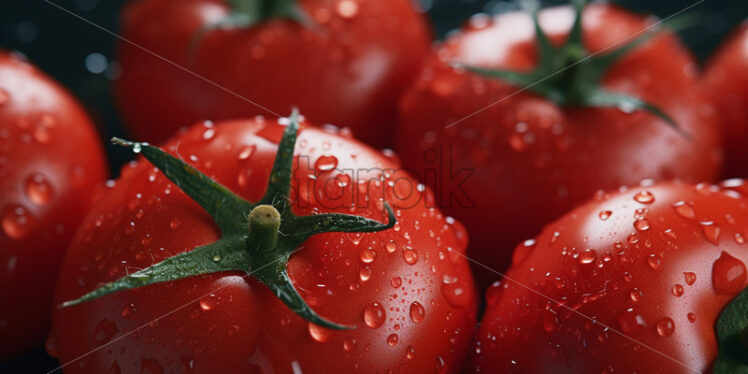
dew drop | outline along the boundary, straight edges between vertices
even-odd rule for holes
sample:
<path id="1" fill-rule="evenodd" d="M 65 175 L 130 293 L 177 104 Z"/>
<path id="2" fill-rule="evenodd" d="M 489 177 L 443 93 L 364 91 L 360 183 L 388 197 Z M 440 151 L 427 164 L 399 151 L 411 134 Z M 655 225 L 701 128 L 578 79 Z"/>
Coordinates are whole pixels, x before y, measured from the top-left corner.
<path id="1" fill-rule="evenodd" d="M 673 207 L 677 214 L 684 218 L 689 219 L 695 219 L 695 212 L 693 208 L 691 203 L 688 203 L 684 201 L 679 201 L 675 203 L 674 202 Z"/>
<path id="2" fill-rule="evenodd" d="M 742 261 L 732 256 L 723 250 L 721 256 L 713 263 L 712 274 L 712 282 L 715 293 L 727 295 L 734 295 L 740 292 L 744 287 L 746 279 L 746 266 Z"/>
<path id="3" fill-rule="evenodd" d="M 686 284 L 689 285 L 689 286 L 694 284 L 696 280 L 696 274 L 692 272 L 684 272 L 684 279 Z"/>
<path id="4" fill-rule="evenodd" d="M 649 230 L 650 226 L 649 222 L 645 219 L 643 219 L 635 221 L 634 226 L 638 231 L 645 231 Z"/>
<path id="5" fill-rule="evenodd" d="M 355 1 L 351 0 L 341 0 L 337 5 L 336 10 L 339 15 L 344 18 L 350 18 L 355 17 L 358 12 L 358 5 Z"/>
<path id="6" fill-rule="evenodd" d="M 700 224 L 705 237 L 708 241 L 715 245 L 718 245 L 720 233 L 720 228 L 717 224 L 712 221 L 701 221 Z"/>
<path id="7" fill-rule="evenodd" d="M 413 346 L 409 346 L 406 350 L 406 358 L 409 358 L 407 359 L 412 360 L 415 356 L 415 350 Z"/>
<path id="8" fill-rule="evenodd" d="M 314 341 L 322 343 L 327 342 L 332 338 L 333 331 L 322 327 L 315 324 L 311 322 L 308 322 L 308 331 L 310 336 Z"/>
<path id="9" fill-rule="evenodd" d="M 315 168 L 317 171 L 324 172 L 333 170 L 337 167 L 338 163 L 338 159 L 334 156 L 320 156 L 315 163 Z"/>
<path id="10" fill-rule="evenodd" d="M 632 307 L 623 311 L 618 317 L 618 321 L 620 326 L 624 333 L 630 334 L 634 332 L 643 326 L 647 326 L 642 316 L 636 313 Z"/>
<path id="11" fill-rule="evenodd" d="M 344 351 L 349 352 L 351 352 L 355 350 L 357 342 L 355 339 L 350 338 L 346 338 L 343 342 L 343 347 Z"/>
<path id="12" fill-rule="evenodd" d="M 693 313 L 688 313 L 687 315 L 688 321 L 692 323 L 695 322 L 696 318 L 696 315 Z"/>
<path id="13" fill-rule="evenodd" d="M 630 298 L 633 302 L 637 302 L 640 301 L 643 296 L 643 292 L 639 289 L 637 288 L 633 288 L 630 292 L 629 294 Z"/>
<path id="14" fill-rule="evenodd" d="M 370 248 L 369 248 L 360 252 L 359 257 L 361 262 L 367 264 L 371 263 L 375 260 L 376 256 L 376 251 Z"/>
<path id="15" fill-rule="evenodd" d="M 210 294 L 200 299 L 199 303 L 200 307 L 203 311 L 208 311 L 214 308 L 216 305 L 215 295 L 214 294 Z"/>
<path id="16" fill-rule="evenodd" d="M 469 303 L 469 298 L 468 294 L 463 286 L 459 282 L 455 282 L 451 283 L 443 282 L 441 286 L 441 290 L 443 295 L 449 304 L 456 307 L 463 307 Z"/>
<path id="17" fill-rule="evenodd" d="M 26 178 L 24 186 L 27 197 L 35 204 L 40 205 L 44 205 L 50 202 L 54 195 L 52 187 L 49 181 L 40 173 L 35 173 Z"/>
<path id="18" fill-rule="evenodd" d="M 612 214 L 612 211 L 608 210 L 603 210 L 605 211 L 600 211 L 598 215 L 600 219 L 604 221 L 608 219 Z"/>
<path id="19" fill-rule="evenodd" d="M 368 266 L 364 266 L 366 267 L 361 268 L 359 273 L 359 277 L 362 282 L 366 282 L 367 281 L 371 278 L 372 272 L 371 268 Z"/>
<path id="20" fill-rule="evenodd" d="M 386 243 L 386 249 L 388 253 L 394 253 L 397 248 L 397 245 L 393 242 L 395 241 L 390 241 Z"/>
<path id="21" fill-rule="evenodd" d="M 384 323 L 386 316 L 385 311 L 381 304 L 377 302 L 373 302 L 364 309 L 363 318 L 366 325 L 371 328 L 378 328 Z"/>
<path id="22" fill-rule="evenodd" d="M 656 324 L 656 328 L 658 335 L 664 337 L 668 337 L 673 334 L 674 328 L 674 321 L 670 318 L 666 317 L 659 320 Z"/>
<path id="23" fill-rule="evenodd" d="M 743 234 L 741 233 L 735 233 L 734 238 L 736 243 L 740 244 L 744 244 L 745 242 L 745 238 Z"/>
<path id="24" fill-rule="evenodd" d="M 171 229 L 175 229 L 179 227 L 180 226 L 180 222 L 178 218 L 175 218 L 170 221 L 169 226 Z"/>
<path id="25" fill-rule="evenodd" d="M 134 304 L 129 304 L 122 308 L 121 315 L 124 318 L 130 318 L 135 314 L 136 310 L 136 308 Z"/>
<path id="26" fill-rule="evenodd" d="M 402 279 L 399 277 L 393 277 L 391 280 L 391 285 L 392 287 L 397 289 L 398 288 L 402 285 Z"/>
<path id="27" fill-rule="evenodd" d="M 137 153 L 141 153 L 142 149 L 142 147 L 141 143 L 134 143 L 132 148 L 134 153 L 139 154 Z"/>
<path id="28" fill-rule="evenodd" d="M 410 306 L 410 316 L 411 320 L 415 323 L 419 323 L 423 321 L 425 317 L 425 310 L 423 306 L 419 303 L 417 302 L 413 302 Z"/>
<path id="29" fill-rule="evenodd" d="M 390 334 L 387 338 L 387 342 L 389 346 L 395 346 L 397 343 L 399 339 L 397 334 Z"/>
<path id="30" fill-rule="evenodd" d="M 238 158 L 240 160 L 246 160 L 250 158 L 256 149 L 256 146 L 252 145 L 244 145 L 239 149 Z"/>
<path id="31" fill-rule="evenodd" d="M 406 248 L 403 252 L 403 256 L 406 263 L 410 265 L 414 265 L 417 262 L 418 258 L 418 253 L 414 250 L 410 248 Z"/>
<path id="32" fill-rule="evenodd" d="M 31 216 L 25 208 L 19 205 L 10 205 L 5 208 L 2 217 L 2 228 L 6 235 L 13 239 L 22 239 L 27 234 L 31 227 L 30 226 Z"/>
<path id="33" fill-rule="evenodd" d="M 683 295 L 684 293 L 684 289 L 682 285 L 678 284 L 677 284 L 673 286 L 671 292 L 677 297 L 679 297 Z"/>
<path id="34" fill-rule="evenodd" d="M 634 200 L 640 203 L 645 204 L 650 204 L 654 202 L 655 201 L 655 197 L 654 196 L 651 192 L 647 191 L 641 191 L 634 196 Z"/>
<path id="35" fill-rule="evenodd" d="M 647 262 L 650 268 L 654 270 L 655 270 L 659 269 L 662 263 L 661 258 L 655 254 L 650 254 L 647 258 Z"/>
<path id="36" fill-rule="evenodd" d="M 593 263 L 596 259 L 596 251 L 591 249 L 587 249 L 581 253 L 580 254 L 578 259 L 581 264 L 588 264 Z"/>

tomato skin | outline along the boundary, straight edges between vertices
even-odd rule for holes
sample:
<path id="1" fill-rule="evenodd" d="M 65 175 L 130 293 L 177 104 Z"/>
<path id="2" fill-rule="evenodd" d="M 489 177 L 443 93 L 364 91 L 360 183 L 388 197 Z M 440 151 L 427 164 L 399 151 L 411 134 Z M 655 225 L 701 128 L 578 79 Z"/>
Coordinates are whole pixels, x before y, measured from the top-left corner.
<path id="1" fill-rule="evenodd" d="M 0 51 L 0 250 L 0 300 L 4 301 L 0 313 L 0 360 L 8 358 L 43 342 L 49 327 L 49 316 L 55 280 L 64 253 L 89 204 L 91 194 L 106 177 L 105 159 L 93 123 L 83 109 L 69 93 L 53 80 L 16 54 Z"/>
<path id="2" fill-rule="evenodd" d="M 421 175 L 435 167 L 443 173 L 448 172 L 425 159 L 427 150 L 451 147 L 451 155 L 443 151 L 444 162 L 451 162 L 454 170 L 466 169 L 474 171 L 462 186 L 466 194 L 476 205 L 472 207 L 453 203 L 441 208 L 462 221 L 471 232 L 471 258 L 500 271 L 508 267 L 512 247 L 537 234 L 544 225 L 593 195 L 595 191 L 635 183 L 644 178 L 663 179 L 677 178 L 697 182 L 716 178 L 721 160 L 719 127 L 707 97 L 697 83 L 695 61 L 673 35 L 661 34 L 617 62 L 603 79 L 603 88 L 639 97 L 656 105 L 671 115 L 691 139 L 686 138 L 652 115 L 641 112 L 626 114 L 616 109 L 562 108 L 539 96 L 496 80 L 454 69 L 446 63 L 452 61 L 475 66 L 527 71 L 536 64 L 534 33 L 530 17 L 521 13 L 508 13 L 493 20 L 477 17 L 461 32 L 447 39 L 426 63 L 420 77 L 402 98 L 396 148 L 405 165 Z M 609 4 L 589 4 L 584 13 L 584 40 L 589 52 L 598 52 L 642 29 L 647 23 L 646 19 Z M 573 12 L 568 6 L 542 10 L 540 23 L 553 42 L 561 43 L 572 24 Z M 495 276 L 476 267 L 476 277 L 484 284 Z"/>
<path id="3" fill-rule="evenodd" d="M 748 52 L 745 47 L 748 43 L 748 23 L 744 22 L 714 55 L 707 64 L 704 76 L 704 83 L 714 97 L 718 112 L 721 117 L 725 135 L 725 149 L 726 155 L 725 172 L 727 177 L 748 177 L 748 151 L 745 146 L 745 141 L 748 137 L 748 93 Z"/>
<path id="4" fill-rule="evenodd" d="M 429 48 L 431 33 L 424 17 L 416 12 L 409 0 L 372 0 L 349 2 L 334 0 L 299 0 L 298 5 L 318 23 L 317 27 L 308 27 L 286 20 L 274 20 L 246 29 L 214 31 L 204 38 L 193 61 L 188 60 L 191 40 L 201 28 L 225 17 L 229 10 L 222 0 L 191 0 L 176 2 L 165 0 L 142 0 L 129 3 L 122 16 L 122 33 L 125 38 L 230 90 L 277 113 L 286 113 L 295 105 L 315 123 L 331 123 L 352 128 L 356 137 L 377 146 L 388 145 L 395 118 L 397 97 L 409 82 Z M 128 43 L 119 43 L 119 59 L 123 73 L 117 83 L 118 102 L 129 129 L 140 140 L 163 142 L 179 128 L 207 118 L 217 120 L 245 117 L 249 115 L 271 115 L 267 111 L 234 96 Z"/>
<path id="5" fill-rule="evenodd" d="M 720 271 L 727 268 L 721 258 L 726 255 L 742 265 L 743 283 L 738 291 L 745 287 L 745 263 L 748 259 L 745 228 L 748 221 L 748 200 L 739 193 L 703 184 L 695 186 L 677 182 L 668 182 L 646 187 L 636 187 L 598 196 L 546 227 L 529 250 L 518 246 L 517 252 L 526 253 L 517 259 L 500 285 L 490 288 L 486 296 L 488 305 L 479 331 L 471 366 L 473 372 L 552 372 L 556 373 L 601 372 L 630 372 L 669 373 L 694 371 L 706 373 L 718 352 L 713 326 L 721 310 L 735 295 L 727 288 L 717 289 L 730 278 Z M 557 305 L 545 297 L 560 301 L 596 322 Z M 624 333 L 638 343 L 624 337 L 615 331 Z M 655 200 L 646 204 L 650 195 Z"/>
<path id="6" fill-rule="evenodd" d="M 64 368 L 69 373 L 105 372 L 114 366 L 125 374 L 146 368 L 155 372 L 292 372 L 297 367 L 305 373 L 330 372 L 384 372 L 390 369 L 400 372 L 458 371 L 468 351 L 475 327 L 476 297 L 467 262 L 458 254 L 465 252 L 464 229 L 457 223 L 451 224 L 438 210 L 425 208 L 426 200 L 406 209 L 389 199 L 397 213 L 398 225 L 391 230 L 369 234 L 322 234 L 311 237 L 289 261 L 288 272 L 307 302 L 324 318 L 358 328 L 339 332 L 316 329 L 279 301 L 269 289 L 250 276 L 245 280 L 235 273 L 213 274 L 116 293 L 80 305 L 54 311 L 54 335 L 60 360 L 63 364 L 109 341 L 109 345 Z M 87 217 L 65 260 L 56 297 L 58 302 L 76 298 L 101 283 L 125 276 L 127 269 L 143 268 L 175 254 L 215 241 L 220 233 L 207 214 L 148 163 L 141 160 L 123 169 L 122 176 Z M 199 125 L 169 142 L 165 149 L 177 153 L 234 192 L 253 202 L 263 195 L 283 127 L 272 120 L 255 119 L 223 122 L 210 129 Z M 293 176 L 299 187 L 292 201 L 295 213 L 302 215 L 333 210 L 382 220 L 382 212 L 373 201 L 382 195 L 372 186 L 357 196 L 371 199 L 372 204 L 351 210 L 351 194 L 336 202 L 340 191 L 332 181 L 348 181 L 348 193 L 357 180 L 332 171 L 318 175 L 316 190 L 301 187 L 316 168 L 327 168 L 333 163 L 340 169 L 400 168 L 397 162 L 354 140 L 305 126 L 300 133 L 295 152 L 309 156 L 309 165 L 301 157 Z M 367 327 L 363 315 L 377 301 L 385 314 L 379 328 Z M 321 196 L 321 188 L 332 188 L 328 195 Z M 173 311 L 155 324 L 151 321 Z M 146 325 L 130 336 L 124 334 Z M 309 201 L 310 192 L 320 198 Z M 424 309 L 422 321 L 418 305 Z"/>

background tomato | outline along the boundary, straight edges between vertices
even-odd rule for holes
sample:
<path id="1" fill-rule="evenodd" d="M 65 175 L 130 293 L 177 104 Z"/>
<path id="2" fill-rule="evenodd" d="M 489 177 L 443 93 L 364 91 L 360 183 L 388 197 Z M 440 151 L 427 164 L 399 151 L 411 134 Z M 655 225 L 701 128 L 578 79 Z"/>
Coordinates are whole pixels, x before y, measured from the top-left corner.
<path id="1" fill-rule="evenodd" d="M 425 206 L 433 197 L 427 192 L 422 200 L 393 199 L 394 188 L 384 189 L 397 175 L 400 182 L 415 183 L 408 176 L 395 173 L 385 176 L 373 168 L 398 169 L 398 163 L 349 138 L 310 128 L 301 130 L 297 144 L 298 163 L 293 174 L 296 191 L 292 201 L 294 212 L 301 215 L 332 210 L 381 220 L 382 213 L 376 202 L 384 196 L 395 208 L 398 224 L 391 230 L 368 234 L 322 234 L 311 237 L 291 259 L 287 269 L 297 288 L 319 315 L 334 322 L 358 327 L 347 331 L 331 331 L 306 322 L 277 299 L 273 293 L 254 278 L 232 272 L 195 277 L 117 293 L 76 306 L 55 310 L 55 353 L 68 372 L 138 371 L 253 372 L 343 372 L 350 371 L 383 372 L 389 369 L 405 372 L 457 372 L 468 350 L 475 322 L 476 299 L 467 263 L 462 257 L 467 239 L 461 225 L 444 217 L 437 209 Z M 75 299 L 104 282 L 114 280 L 169 257 L 215 241 L 220 233 L 208 214 L 145 161 L 125 166 L 121 177 L 88 216 L 65 261 L 57 294 L 57 302 Z M 167 148 L 246 199 L 257 202 L 263 194 L 283 127 L 274 120 L 258 119 L 226 122 L 215 126 L 197 126 L 170 142 Z M 360 184 L 372 178 L 372 184 Z"/>
<path id="2" fill-rule="evenodd" d="M 65 249 L 83 216 L 95 187 L 104 180 L 106 173 L 105 161 L 94 126 L 84 111 L 71 95 L 55 82 L 18 55 L 0 51 L 0 297 L 3 303 L 0 313 L 0 360 L 6 359 L 43 342 L 49 327 L 49 316 L 54 284 Z"/>
<path id="3" fill-rule="evenodd" d="M 446 200 L 449 196 L 442 196 L 445 211 L 463 221 L 471 234 L 470 257 L 497 270 L 504 270 L 509 262 L 511 247 L 537 233 L 543 225 L 591 196 L 597 190 L 635 183 L 644 178 L 664 179 L 679 178 L 690 181 L 711 180 L 717 176 L 721 158 L 719 127 L 708 99 L 698 83 L 698 69 L 690 54 L 673 34 L 662 32 L 621 58 L 603 77 L 602 85 L 605 90 L 637 97 L 655 105 L 671 116 L 689 137 L 683 135 L 652 114 L 641 111 L 626 113 L 618 109 L 562 107 L 538 95 L 495 79 L 459 70 L 447 65 L 452 62 L 481 67 L 525 71 L 537 65 L 537 54 L 532 21 L 528 14 L 512 12 L 492 18 L 477 16 L 460 33 L 450 36 L 435 52 L 401 102 L 401 117 L 397 135 L 397 150 L 406 166 L 415 169 L 422 178 L 428 169 L 448 170 L 429 159 L 432 149 L 442 154 L 441 162 L 455 170 L 470 170 L 474 173 L 461 185 L 473 205 Z M 586 48 L 593 53 L 620 46 L 652 22 L 611 4 L 591 4 L 584 11 L 583 38 Z M 572 25 L 574 13 L 569 6 L 544 9 L 540 15 L 540 25 L 554 43 L 561 43 Z M 477 277 L 485 284 L 493 275 L 476 266 Z M 565 71 L 578 83 L 584 83 L 585 76 L 572 76 L 577 73 L 572 66 Z"/>
<path id="4" fill-rule="evenodd" d="M 394 120 L 397 96 L 410 80 L 421 59 L 427 52 L 431 36 L 424 18 L 415 11 L 410 0 L 300 0 L 297 5 L 313 20 L 309 26 L 283 19 L 271 20 L 253 27 L 218 30 L 208 33 L 195 51 L 194 62 L 190 57 L 191 44 L 199 30 L 228 16 L 231 10 L 225 1 L 217 0 L 190 0 L 177 3 L 166 0 L 146 0 L 129 3 L 122 17 L 122 33 L 125 38 L 218 84 L 275 112 L 285 113 L 294 105 L 314 121 L 351 127 L 358 138 L 377 145 L 387 144 Z M 134 135 L 140 140 L 163 141 L 181 127 L 206 118 L 215 120 L 269 113 L 128 43 L 120 43 L 118 53 L 123 72 L 117 84 L 119 106 Z"/>
<path id="5" fill-rule="evenodd" d="M 707 372 L 717 353 L 714 325 L 721 310 L 746 284 L 748 202 L 740 193 L 705 184 L 693 185 L 670 182 L 602 194 L 546 227 L 534 241 L 518 247 L 508 277 L 490 289 L 486 296 L 488 307 L 483 318 L 472 360 L 474 372 L 552 372 L 556 373 L 597 372 L 646 372 L 650 373 Z M 732 180 L 724 187 L 740 189 L 743 181 Z"/>
<path id="6" fill-rule="evenodd" d="M 748 176 L 748 147 L 744 144 L 748 138 L 748 47 L 748 23 L 744 22 L 742 26 L 725 42 L 708 63 L 705 73 L 705 84 L 711 91 L 716 103 L 718 112 L 721 117 L 725 133 L 725 142 L 726 160 L 725 169 L 728 177 Z"/>

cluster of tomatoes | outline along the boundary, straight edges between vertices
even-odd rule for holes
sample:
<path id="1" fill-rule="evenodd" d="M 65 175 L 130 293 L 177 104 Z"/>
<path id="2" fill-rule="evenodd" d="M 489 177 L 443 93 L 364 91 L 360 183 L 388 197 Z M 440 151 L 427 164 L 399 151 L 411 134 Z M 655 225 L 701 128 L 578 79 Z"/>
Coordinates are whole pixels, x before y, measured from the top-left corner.
<path id="1" fill-rule="evenodd" d="M 408 0 L 139 0 L 124 6 L 118 57 L 122 71 L 114 87 L 122 116 L 139 143 L 116 140 L 142 156 L 122 168 L 120 178 L 107 181 L 106 158 L 90 117 L 65 89 L 14 52 L 0 52 L 0 301 L 0 360 L 8 360 L 43 343 L 65 373 L 396 373 L 607 373 L 748 372 L 748 279 L 748 184 L 737 178 L 748 177 L 748 26 L 742 26 L 701 69 L 676 34 L 655 20 L 603 2 L 475 16 L 460 30 L 433 47 L 429 24 Z"/>

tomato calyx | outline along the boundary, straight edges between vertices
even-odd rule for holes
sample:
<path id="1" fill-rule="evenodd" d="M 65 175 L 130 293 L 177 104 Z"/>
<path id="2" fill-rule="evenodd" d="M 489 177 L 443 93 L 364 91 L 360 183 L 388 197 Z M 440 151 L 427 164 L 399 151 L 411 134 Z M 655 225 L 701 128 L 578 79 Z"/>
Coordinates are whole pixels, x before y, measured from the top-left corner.
<path id="1" fill-rule="evenodd" d="M 113 143 L 131 148 L 136 153 L 140 153 L 209 214 L 221 231 L 221 237 L 218 241 L 166 259 L 151 266 L 106 284 L 74 300 L 64 302 L 61 307 L 67 307 L 89 301 L 118 291 L 142 287 L 152 284 L 177 280 L 203 274 L 231 271 L 242 271 L 257 278 L 274 292 L 277 297 L 296 313 L 314 324 L 331 329 L 349 329 L 354 327 L 333 323 L 317 315 L 296 290 L 287 271 L 287 264 L 291 254 L 297 251 L 308 238 L 316 234 L 334 232 L 364 233 L 382 231 L 392 228 L 397 222 L 390 205 L 386 201 L 383 205 L 388 220 L 386 224 L 364 217 L 346 214 L 326 213 L 298 217 L 290 209 L 289 201 L 294 147 L 299 127 L 298 112 L 294 110 L 280 142 L 265 194 L 259 202 L 253 203 L 245 200 L 183 161 L 148 143 L 139 143 L 113 138 Z"/>
<path id="2" fill-rule="evenodd" d="M 645 111 L 656 116 L 687 138 L 688 136 L 669 115 L 656 106 L 639 98 L 609 91 L 602 88 L 601 84 L 605 74 L 615 63 L 632 50 L 650 39 L 655 33 L 648 32 L 608 52 L 596 54 L 589 53 L 583 44 L 582 21 L 582 14 L 587 2 L 586 0 L 573 0 L 575 15 L 574 23 L 565 43 L 558 47 L 554 46 L 540 26 L 539 17 L 540 6 L 536 0 L 527 0 L 522 2 L 524 8 L 532 15 L 535 31 L 539 62 L 535 69 L 529 72 L 520 72 L 464 65 L 458 63 L 453 66 L 487 77 L 500 80 L 538 94 L 561 106 L 572 107 L 616 108 L 624 112 Z"/>
<path id="3" fill-rule="evenodd" d="M 741 292 L 725 308 L 718 319 L 715 328 L 718 341 L 719 353 L 714 365 L 714 374 L 741 373 L 748 373 L 748 287 Z"/>

